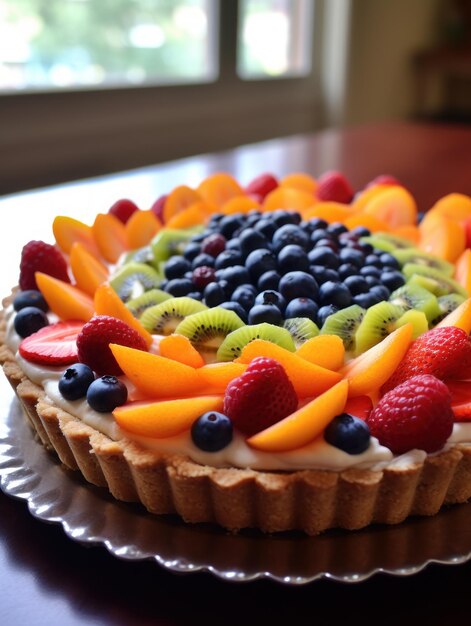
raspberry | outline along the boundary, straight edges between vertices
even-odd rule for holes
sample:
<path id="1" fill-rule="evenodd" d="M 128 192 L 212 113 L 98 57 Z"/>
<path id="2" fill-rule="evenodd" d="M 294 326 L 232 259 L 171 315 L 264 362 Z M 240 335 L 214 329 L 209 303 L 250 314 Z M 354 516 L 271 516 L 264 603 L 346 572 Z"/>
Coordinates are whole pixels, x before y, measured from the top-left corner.
<path id="1" fill-rule="evenodd" d="M 298 401 L 294 388 L 284 369 L 276 360 L 265 357 L 257 357 L 250 364 L 244 374 L 230 382 L 226 390 L 224 401 L 224 413 L 231 418 L 235 428 L 249 436 L 256 434 L 281 420 L 296 410 Z"/>
<path id="2" fill-rule="evenodd" d="M 402 186 L 401 182 L 392 175 L 384 174 L 378 176 L 371 181 L 366 185 L 365 190 L 373 186 L 380 185 L 387 185 Z"/>
<path id="3" fill-rule="evenodd" d="M 463 378 L 463 372 L 469 371 L 471 364 L 471 339 L 463 329 L 452 326 L 431 329 L 416 339 L 410 346 L 404 358 L 392 376 L 385 384 L 382 389 L 383 393 L 389 391 L 415 375 L 430 374 L 440 379 L 452 378 Z"/>
<path id="4" fill-rule="evenodd" d="M 128 199 L 120 199 L 114 203 L 111 207 L 108 212 L 118 218 L 122 223 L 126 224 L 126 223 L 134 212 L 138 211 L 138 207 L 135 203 Z"/>
<path id="5" fill-rule="evenodd" d="M 70 284 L 70 281 L 67 270 L 67 263 L 59 250 L 53 246 L 42 241 L 32 240 L 23 247 L 21 258 L 20 269 L 19 286 L 22 291 L 34 289 L 39 290 L 35 278 L 35 272 L 41 272 Z"/>
<path id="6" fill-rule="evenodd" d="M 138 332 L 119 319 L 104 315 L 94 317 L 86 323 L 77 338 L 78 360 L 93 369 L 99 376 L 106 374 L 116 376 L 122 374 L 122 370 L 117 363 L 109 347 L 110 342 L 140 350 L 147 351 L 146 342 Z"/>
<path id="7" fill-rule="evenodd" d="M 199 266 L 193 271 L 192 278 L 193 283 L 198 287 L 202 288 L 206 286 L 210 283 L 215 281 L 216 274 L 214 268 L 207 266 Z"/>
<path id="8" fill-rule="evenodd" d="M 429 375 L 420 375 L 413 377 L 384 395 L 370 415 L 367 421 L 372 436 L 377 437 L 380 443 L 389 448 L 394 454 L 401 454 L 413 449 L 420 449 L 430 453 L 441 449 L 452 432 L 454 418 L 451 406 L 451 395 L 445 384 L 435 376 Z"/>
<path id="9" fill-rule="evenodd" d="M 226 239 L 223 235 L 218 233 L 213 233 L 215 234 L 210 235 L 203 240 L 201 246 L 201 252 L 204 253 L 211 255 L 209 256 L 217 257 L 221 252 L 225 250 L 226 244 Z"/>
<path id="10" fill-rule="evenodd" d="M 316 193 L 320 201 L 333 201 L 347 204 L 351 202 L 354 194 L 350 184 L 343 174 L 335 171 L 329 171 L 322 175 L 318 180 L 319 184 Z"/>
<path id="11" fill-rule="evenodd" d="M 260 175 L 255 178 L 246 186 L 245 191 L 247 195 L 259 197 L 262 202 L 266 196 L 272 191 L 278 187 L 278 181 L 271 173 L 265 173 Z"/>
<path id="12" fill-rule="evenodd" d="M 159 220 L 163 223 L 165 221 L 163 217 L 163 211 L 165 204 L 165 202 L 168 196 L 169 195 L 165 194 L 156 199 L 150 209 Z"/>

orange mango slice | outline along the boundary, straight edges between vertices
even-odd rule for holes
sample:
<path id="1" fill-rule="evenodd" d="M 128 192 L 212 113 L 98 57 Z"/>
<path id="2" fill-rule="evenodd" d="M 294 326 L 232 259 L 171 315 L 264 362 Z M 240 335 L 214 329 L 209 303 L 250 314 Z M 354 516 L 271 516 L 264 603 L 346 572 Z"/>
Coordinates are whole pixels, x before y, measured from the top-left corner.
<path id="1" fill-rule="evenodd" d="M 467 220 L 471 215 L 471 197 L 464 194 L 456 193 L 451 193 L 438 200 L 429 211 L 428 214 L 437 214 L 462 222 Z"/>
<path id="2" fill-rule="evenodd" d="M 114 409 L 113 414 L 119 426 L 124 430 L 140 436 L 155 438 L 163 438 L 175 436 L 182 433 L 191 428 L 194 421 L 201 415 L 209 411 L 221 411 L 223 407 L 223 396 L 203 396 L 194 398 L 175 399 L 151 403 L 136 402 Z"/>
<path id="3" fill-rule="evenodd" d="M 391 234 L 410 240 L 413 245 L 416 246 L 418 245 L 420 238 L 420 232 L 418 227 L 414 225 L 404 225 L 394 228 L 390 229 Z"/>
<path id="4" fill-rule="evenodd" d="M 215 173 L 201 182 L 198 188 L 198 192 L 203 199 L 210 205 L 218 209 L 222 208 L 230 199 L 240 196 L 245 196 L 245 193 L 233 176 L 226 173 Z"/>
<path id="5" fill-rule="evenodd" d="M 267 194 L 263 202 L 262 209 L 265 212 L 269 212 L 281 209 L 288 209 L 302 212 L 315 204 L 316 201 L 312 194 L 298 189 L 283 187 L 279 187 Z"/>
<path id="6" fill-rule="evenodd" d="M 446 316 L 437 326 L 438 327 L 455 326 L 463 329 L 466 333 L 471 334 L 471 298 L 468 298 L 453 311 Z"/>
<path id="7" fill-rule="evenodd" d="M 329 202 L 317 202 L 317 204 L 313 204 L 306 210 L 302 212 L 303 218 L 307 220 L 317 217 L 323 219 L 329 223 L 338 222 L 343 222 L 352 215 L 348 205 L 331 201 Z"/>
<path id="8" fill-rule="evenodd" d="M 360 214 L 351 215 L 342 221 L 348 229 L 352 229 L 358 226 L 364 226 L 372 232 L 380 232 L 389 231 L 390 229 L 387 223 L 382 220 L 378 219 L 376 216 L 365 213 L 358 213 Z"/>
<path id="9" fill-rule="evenodd" d="M 351 210 L 356 213 L 358 212 L 362 212 L 365 207 L 372 199 L 378 195 L 383 191 L 391 187 L 388 185 L 374 185 L 363 190 L 356 196 L 351 204 Z"/>
<path id="10" fill-rule="evenodd" d="M 159 352 L 161 356 L 174 360 L 194 368 L 199 368 L 204 366 L 205 362 L 202 356 L 194 347 L 188 338 L 182 335 L 173 334 L 165 337 L 159 342 Z"/>
<path id="11" fill-rule="evenodd" d="M 198 370 L 171 359 L 116 344 L 110 344 L 111 351 L 124 373 L 136 387 L 140 391 L 147 397 L 156 399 L 180 397 L 196 393 L 202 388 L 201 378 L 198 374 Z"/>
<path id="12" fill-rule="evenodd" d="M 174 229 L 185 229 L 200 224 L 205 223 L 210 214 L 208 207 L 204 202 L 197 202 L 185 208 L 171 218 L 166 223 L 166 227 Z"/>
<path id="13" fill-rule="evenodd" d="M 198 372 L 203 382 L 210 388 L 219 390 L 220 393 L 224 393 L 228 384 L 233 380 L 243 374 L 247 368 L 246 364 L 231 362 L 224 363 L 217 363 L 206 365 L 198 370 Z"/>
<path id="14" fill-rule="evenodd" d="M 37 283 L 39 289 L 46 300 L 50 309 L 54 313 L 62 320 L 75 320 L 88 321 L 94 314 L 94 306 L 92 298 L 84 292 L 76 287 L 62 281 L 40 272 L 36 272 L 35 276 Z"/>
<path id="15" fill-rule="evenodd" d="M 91 253 L 88 248 L 81 243 L 77 242 L 72 245 L 69 261 L 70 266 L 78 287 L 92 298 L 98 286 L 107 280 L 109 275 L 108 268 Z"/>
<path id="16" fill-rule="evenodd" d="M 303 191 L 309 194 L 314 195 L 318 187 L 318 184 L 315 178 L 305 173 L 292 173 L 287 175 L 281 179 L 280 184 L 281 187 L 296 189 Z"/>
<path id="17" fill-rule="evenodd" d="M 160 221 L 156 216 L 153 211 L 149 210 L 145 211 L 140 210 L 134 212 L 126 223 L 125 227 L 128 245 L 130 249 L 135 249 L 148 245 L 157 232 L 161 229 L 162 225 Z"/>
<path id="18" fill-rule="evenodd" d="M 340 369 L 344 365 L 345 350 L 343 342 L 339 336 L 327 335 L 319 335 L 308 340 L 301 345 L 296 352 L 296 355 L 312 363 L 333 371 Z"/>
<path id="19" fill-rule="evenodd" d="M 455 276 L 454 276 L 457 281 L 461 285 L 471 294 L 471 249 L 466 249 L 460 256 L 456 261 L 455 272 Z"/>
<path id="20" fill-rule="evenodd" d="M 137 318 L 135 318 L 131 312 L 121 300 L 116 292 L 107 282 L 98 287 L 94 295 L 94 305 L 96 314 L 101 315 L 106 315 L 120 319 L 139 333 L 145 341 L 148 348 L 152 345 L 153 340 L 152 336 L 143 326 Z"/>
<path id="21" fill-rule="evenodd" d="M 245 196 L 237 196 L 227 201 L 222 207 L 220 212 L 224 214 L 228 215 L 236 213 L 246 213 L 253 209 L 259 209 L 259 203 L 251 197 Z"/>
<path id="22" fill-rule="evenodd" d="M 98 214 L 95 219 L 92 229 L 95 241 L 100 252 L 104 259 L 111 263 L 116 263 L 123 252 L 128 249 L 128 245 L 126 231 L 124 224 L 117 218 L 113 214 Z"/>
<path id="23" fill-rule="evenodd" d="M 78 220 L 65 216 L 56 216 L 53 222 L 53 233 L 56 241 L 61 250 L 67 254 L 71 252 L 72 246 L 75 242 L 79 242 L 86 246 L 95 256 L 101 256 L 94 239 L 92 228 Z"/>
<path id="24" fill-rule="evenodd" d="M 396 330 L 380 342 L 347 364 L 341 371 L 344 377 L 349 382 L 349 397 L 368 395 L 381 387 L 393 374 L 406 352 L 412 340 L 413 330 L 411 323 L 407 323 Z"/>
<path id="25" fill-rule="evenodd" d="M 400 186 L 389 186 L 373 197 L 363 208 L 363 213 L 372 215 L 378 219 L 386 223 L 391 227 L 396 227 L 404 225 L 415 225 L 417 222 L 417 207 L 413 196 L 404 188 Z"/>
<path id="26" fill-rule="evenodd" d="M 284 368 L 288 377 L 292 383 L 299 398 L 316 396 L 332 386 L 341 379 L 341 375 L 337 373 L 309 362 L 293 353 L 268 341 L 258 339 L 252 341 L 243 348 L 241 355 L 236 362 L 249 364 L 254 358 L 260 356 L 269 357 L 274 359 L 280 363 Z"/>
<path id="27" fill-rule="evenodd" d="M 447 260 L 453 262 L 462 254 L 466 246 L 466 235 L 463 225 L 459 222 L 440 215 L 439 218 L 434 220 L 433 225 L 429 222 L 429 226 L 421 229 L 419 247 L 426 252 Z"/>
<path id="28" fill-rule="evenodd" d="M 163 220 L 166 225 L 168 221 L 179 213 L 193 204 L 200 202 L 202 199 L 201 195 L 196 191 L 185 185 L 175 187 L 165 200 L 162 216 Z"/>
<path id="29" fill-rule="evenodd" d="M 295 412 L 274 425 L 247 439 L 247 443 L 252 447 L 267 452 L 283 452 L 297 449 L 308 444 L 320 435 L 335 416 L 342 413 L 347 399 L 348 387 L 347 381 L 341 381 Z"/>

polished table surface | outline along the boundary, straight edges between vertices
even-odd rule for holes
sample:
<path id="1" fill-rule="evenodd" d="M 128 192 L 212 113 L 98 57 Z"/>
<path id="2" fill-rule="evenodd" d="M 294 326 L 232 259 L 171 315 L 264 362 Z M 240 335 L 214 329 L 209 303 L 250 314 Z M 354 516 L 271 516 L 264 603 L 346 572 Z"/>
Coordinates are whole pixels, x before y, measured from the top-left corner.
<path id="1" fill-rule="evenodd" d="M 360 617 L 363 623 L 397 624 L 402 623 L 456 624 L 469 623 L 469 584 L 471 564 L 447 566 L 433 564 L 414 576 L 402 577 L 379 574 L 363 583 L 347 584 L 323 579 L 302 587 L 288 587 L 264 580 L 241 584 L 225 582 L 203 573 L 179 575 L 165 571 L 153 562 L 130 562 L 119 560 L 101 547 L 86 547 L 67 538 L 60 526 L 46 524 L 32 517 L 23 501 L 11 499 L 0 492 L 0 621 L 1 625 L 158 624 L 246 624 L 278 622 L 334 624 Z M 300 170 L 316 175 L 333 168 L 344 172 L 357 190 L 381 172 L 395 175 L 413 192 L 421 210 L 427 210 L 438 198 L 453 190 L 471 195 L 471 127 L 418 125 L 405 123 L 389 123 L 288 138 L 243 147 L 221 154 L 200 156 L 125 173 L 0 198 L 3 227 L 0 232 L 1 294 L 6 294 L 17 279 L 19 255 L 23 244 L 32 239 L 52 240 L 51 221 L 56 214 L 70 215 L 89 223 L 97 212 L 104 211 L 119 197 L 129 197 L 145 209 L 160 195 L 178 184 L 197 185 L 202 178 L 215 171 L 231 171 L 243 184 L 265 170 L 280 175 Z M 0 388 L 1 411 L 8 411 L 14 395 L 2 377 Z"/>

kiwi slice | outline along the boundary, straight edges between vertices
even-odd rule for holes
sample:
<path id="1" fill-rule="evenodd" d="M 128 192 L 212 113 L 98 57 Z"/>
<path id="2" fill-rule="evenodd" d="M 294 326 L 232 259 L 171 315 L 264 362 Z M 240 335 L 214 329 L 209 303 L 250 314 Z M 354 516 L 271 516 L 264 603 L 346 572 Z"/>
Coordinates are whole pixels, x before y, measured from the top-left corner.
<path id="1" fill-rule="evenodd" d="M 392 254 L 398 261 L 402 267 L 407 263 L 412 263 L 425 266 L 435 268 L 447 276 L 452 277 L 454 273 L 454 265 L 445 260 L 439 258 L 433 255 L 421 251 L 414 248 L 410 248 L 408 249 L 402 249 L 393 251 Z"/>
<path id="2" fill-rule="evenodd" d="M 466 298 L 468 297 L 468 293 L 461 285 L 451 278 L 445 275 L 441 272 L 433 268 L 413 263 L 406 263 L 402 269 L 402 272 L 408 281 L 415 275 L 423 276 L 430 280 L 425 284 L 419 282 L 423 287 L 427 284 L 434 295 L 439 296 L 455 293 L 459 294 Z M 416 280 L 413 284 L 417 284 Z"/>
<path id="3" fill-rule="evenodd" d="M 356 354 L 361 354 L 378 343 L 393 331 L 396 327 L 397 320 L 403 315 L 404 311 L 402 307 L 393 304 L 389 302 L 380 302 L 367 310 L 356 332 L 355 338 L 356 350 Z"/>
<path id="4" fill-rule="evenodd" d="M 429 321 L 433 320 L 441 312 L 436 297 L 428 290 L 418 285 L 408 283 L 397 289 L 390 295 L 389 302 L 400 307 L 404 310 L 408 310 L 412 309 L 424 312 Z"/>
<path id="5" fill-rule="evenodd" d="M 362 321 L 366 310 L 358 305 L 351 305 L 351 306 L 337 312 L 328 316 L 321 329 L 320 334 L 330 334 L 339 336 L 343 341 L 346 351 L 353 351 L 355 348 L 355 334 Z"/>
<path id="6" fill-rule="evenodd" d="M 217 354 L 217 361 L 230 361 L 240 356 L 244 346 L 256 339 L 261 339 L 269 341 L 290 351 L 295 351 L 295 345 L 292 337 L 290 333 L 287 329 L 267 323 L 263 323 L 255 325 L 249 325 L 238 328 L 227 335 L 219 347 Z"/>
<path id="7" fill-rule="evenodd" d="M 446 316 L 457 308 L 461 304 L 465 301 L 464 297 L 458 294 L 447 294 L 438 298 L 438 305 L 441 313 L 432 320 L 431 325 L 433 326 L 437 324 L 443 320 Z"/>
<path id="8" fill-rule="evenodd" d="M 187 243 L 192 236 L 203 230 L 203 226 L 184 230 L 164 228 L 159 231 L 152 240 L 151 245 L 154 266 L 158 267 L 160 262 L 168 260 L 171 256 L 182 254 Z"/>
<path id="9" fill-rule="evenodd" d="M 126 305 L 131 311 L 135 317 L 139 318 L 144 312 L 146 310 L 151 307 L 161 303 L 171 298 L 171 295 L 159 289 L 152 289 L 145 292 L 136 298 L 128 301 Z"/>
<path id="10" fill-rule="evenodd" d="M 186 336 L 200 352 L 211 352 L 217 350 L 228 335 L 235 330 L 244 326 L 243 321 L 239 318 L 235 312 L 219 307 L 215 307 L 188 316 L 176 327 L 175 332 L 182 335 Z"/>
<path id="11" fill-rule="evenodd" d="M 132 261 L 140 263 L 144 263 L 153 264 L 154 258 L 151 246 L 149 245 L 128 252 L 124 258 L 124 265 Z"/>
<path id="12" fill-rule="evenodd" d="M 284 321 L 283 327 L 290 332 L 296 348 L 303 344 L 307 340 L 316 336 L 319 334 L 319 328 L 310 318 L 290 318 Z"/>
<path id="13" fill-rule="evenodd" d="M 148 265 L 141 263 L 131 262 L 120 268 L 120 269 L 110 281 L 110 284 L 124 302 L 135 298 L 147 291 L 158 287 L 160 283 L 160 279 L 156 271 Z"/>
<path id="14" fill-rule="evenodd" d="M 413 339 L 415 339 L 419 336 L 428 331 L 429 327 L 429 323 L 427 317 L 423 311 L 417 311 L 412 309 L 405 312 L 397 321 L 394 330 L 407 323 L 411 323 L 413 327 Z"/>
<path id="15" fill-rule="evenodd" d="M 411 247 L 411 241 L 389 233 L 381 232 L 377 232 L 373 235 L 361 238 L 361 242 L 367 242 L 375 248 L 387 252 L 392 252 L 398 249 L 406 249 Z"/>
<path id="16" fill-rule="evenodd" d="M 154 334 L 167 335 L 172 334 L 180 323 L 188 316 L 208 309 L 205 305 L 198 301 L 189 297 L 180 297 L 170 298 L 158 304 L 146 309 L 140 318 L 142 325 L 150 332 Z"/>

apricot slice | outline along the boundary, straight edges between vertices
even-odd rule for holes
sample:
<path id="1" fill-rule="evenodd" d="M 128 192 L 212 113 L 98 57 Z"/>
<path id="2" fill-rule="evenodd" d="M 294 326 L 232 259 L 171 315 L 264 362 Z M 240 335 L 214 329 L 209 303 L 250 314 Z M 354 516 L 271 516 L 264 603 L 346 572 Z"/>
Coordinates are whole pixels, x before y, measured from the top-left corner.
<path id="1" fill-rule="evenodd" d="M 453 311 L 446 316 L 437 326 L 438 327 L 455 326 L 462 329 L 469 334 L 471 333 L 471 298 L 468 298 Z"/>
<path id="2" fill-rule="evenodd" d="M 222 208 L 230 199 L 240 196 L 245 196 L 245 193 L 234 177 L 226 173 L 221 172 L 209 176 L 199 184 L 198 191 L 202 198 L 210 205 L 218 209 Z"/>
<path id="3" fill-rule="evenodd" d="M 182 335 L 173 334 L 162 338 L 159 344 L 159 352 L 161 356 L 174 360 L 194 368 L 199 368 L 204 366 L 205 362 L 202 356 L 194 347 L 188 338 Z"/>
<path id="4" fill-rule="evenodd" d="M 398 186 L 389 186 L 373 197 L 363 208 L 363 213 L 373 215 L 378 219 L 385 222 L 391 227 L 396 227 L 404 225 L 413 225 L 417 223 L 417 208 L 416 203 L 413 197 L 405 188 Z"/>
<path id="5" fill-rule="evenodd" d="M 101 256 L 94 239 L 92 228 L 76 219 L 66 216 L 56 216 L 53 222 L 53 234 L 58 245 L 66 255 L 70 253 L 72 246 L 75 242 L 79 242 L 86 246 L 95 256 Z"/>
<path id="6" fill-rule="evenodd" d="M 348 205 L 331 201 L 327 202 L 318 202 L 315 204 L 311 203 L 310 207 L 302 213 L 304 219 L 307 220 L 317 217 L 323 219 L 329 223 L 338 222 L 342 222 L 352 215 L 348 206 Z"/>
<path id="7" fill-rule="evenodd" d="M 126 231 L 124 224 L 112 214 L 98 214 L 95 219 L 92 229 L 95 241 L 100 252 L 104 259 L 111 263 L 116 263 L 124 251 L 128 250 L 128 245 Z"/>
<path id="8" fill-rule="evenodd" d="M 94 314 L 94 306 L 92 298 L 81 290 L 76 287 L 62 281 L 40 272 L 36 272 L 35 276 L 38 287 L 40 291 L 46 300 L 50 309 L 54 313 L 62 320 L 75 320 L 88 321 Z"/>
<path id="9" fill-rule="evenodd" d="M 220 212 L 224 214 L 228 215 L 236 213 L 246 213 L 253 209 L 259 209 L 259 203 L 251 197 L 245 196 L 236 196 L 225 203 L 222 207 Z"/>
<path id="10" fill-rule="evenodd" d="M 456 261 L 455 272 L 455 280 L 460 284 L 471 294 L 471 249 L 466 249 Z"/>
<path id="11" fill-rule="evenodd" d="M 382 184 L 368 187 L 360 192 L 354 199 L 351 204 L 351 210 L 355 213 L 362 212 L 365 207 L 372 199 L 378 195 L 383 191 L 391 187 L 388 185 L 380 185 Z"/>
<path id="12" fill-rule="evenodd" d="M 88 248 L 81 243 L 77 242 L 72 245 L 69 261 L 70 266 L 78 287 L 83 291 L 92 297 L 97 287 L 108 279 L 109 272 L 106 266 L 93 255 L 90 253 Z"/>
<path id="13" fill-rule="evenodd" d="M 429 214 L 438 214 L 462 222 L 467 220 L 471 215 L 471 197 L 467 195 L 458 193 L 451 193 L 438 200 L 432 207 L 428 213 Z"/>
<path id="14" fill-rule="evenodd" d="M 203 386 L 197 370 L 177 361 L 139 350 L 115 344 L 110 344 L 111 350 L 118 364 L 125 374 L 136 387 L 140 391 L 147 397 L 154 399 L 185 396 L 199 391 Z"/>
<path id="15" fill-rule="evenodd" d="M 279 362 L 284 368 L 295 389 L 298 397 L 303 398 L 315 396 L 321 393 L 331 387 L 341 379 L 341 375 L 325 368 L 310 362 L 283 348 L 271 342 L 259 339 L 252 341 L 243 348 L 241 355 L 236 361 L 240 363 L 244 363 L 248 364 L 256 357 L 263 356 L 272 358 Z"/>
<path id="16" fill-rule="evenodd" d="M 199 375 L 208 387 L 217 390 L 221 393 L 225 392 L 227 386 L 230 382 L 244 373 L 248 365 L 234 362 L 226 362 L 224 363 L 217 363 L 206 365 L 198 370 Z"/>
<path id="17" fill-rule="evenodd" d="M 156 233 L 161 229 L 162 225 L 160 221 L 151 210 L 144 211 L 138 210 L 133 213 L 125 226 L 128 244 L 130 249 L 140 248 L 149 244 Z"/>
<path id="18" fill-rule="evenodd" d="M 287 175 L 281 179 L 280 184 L 281 187 L 296 189 L 303 191 L 309 194 L 314 195 L 318 187 L 318 184 L 315 178 L 305 173 L 292 173 Z"/>
<path id="19" fill-rule="evenodd" d="M 335 335 L 319 335 L 308 340 L 301 345 L 296 352 L 296 355 L 312 363 L 333 371 L 337 370 L 344 365 L 345 349 L 342 339 Z"/>
<path id="20" fill-rule="evenodd" d="M 120 319 L 138 332 L 142 336 L 146 343 L 149 349 L 153 341 L 152 335 L 145 329 L 139 320 L 135 318 L 131 312 L 121 300 L 116 292 L 107 282 L 98 287 L 94 295 L 94 305 L 96 314 L 101 315 L 106 315 Z"/>
<path id="21" fill-rule="evenodd" d="M 197 202 L 184 209 L 170 219 L 166 224 L 166 228 L 177 229 L 183 229 L 205 223 L 210 214 L 208 207 L 204 202 Z"/>
<path id="22" fill-rule="evenodd" d="M 321 434 L 334 417 L 342 413 L 347 399 L 348 387 L 347 381 L 341 381 L 298 410 L 274 425 L 247 439 L 247 443 L 252 447 L 267 452 L 283 452 L 297 449 L 308 444 Z"/>
<path id="23" fill-rule="evenodd" d="M 423 228 L 421 231 L 419 247 L 424 251 L 449 261 L 453 262 L 464 252 L 466 245 L 466 235 L 463 225 L 459 222 L 440 215 L 440 219 L 434 221 L 434 227 Z"/>
<path id="24" fill-rule="evenodd" d="M 150 403 L 139 402 L 125 405 L 114 410 L 113 414 L 119 426 L 124 430 L 140 436 L 155 438 L 163 438 L 175 436 L 191 428 L 194 421 L 201 415 L 209 411 L 221 411 L 223 407 L 223 395 L 218 396 L 204 396 L 192 398 L 176 399 Z"/>
<path id="25" fill-rule="evenodd" d="M 283 187 L 279 187 L 267 194 L 262 205 L 262 210 L 265 212 L 269 212 L 281 209 L 288 209 L 302 212 L 315 204 L 316 200 L 311 193 L 292 188 Z"/>
<path id="26" fill-rule="evenodd" d="M 349 384 L 349 397 L 367 395 L 378 389 L 389 379 L 396 369 L 404 356 L 412 340 L 413 330 L 412 324 L 408 323 L 394 331 L 379 343 L 351 361 L 340 371 Z"/>
<path id="27" fill-rule="evenodd" d="M 420 232 L 418 227 L 414 225 L 405 225 L 390 229 L 391 234 L 395 235 L 402 238 L 409 240 L 414 246 L 418 245 L 420 238 Z"/>
<path id="28" fill-rule="evenodd" d="M 185 185 L 181 185 L 173 189 L 171 193 L 166 197 L 162 213 L 162 218 L 165 224 L 167 224 L 169 220 L 185 209 L 193 204 L 200 202 L 202 199 L 201 195 L 196 191 Z"/>
<path id="29" fill-rule="evenodd" d="M 363 226 L 367 228 L 372 232 L 380 232 L 389 231 L 390 229 L 387 223 L 373 215 L 365 213 L 360 213 L 358 214 L 352 215 L 343 220 L 346 227 L 350 230 L 358 226 Z"/>

